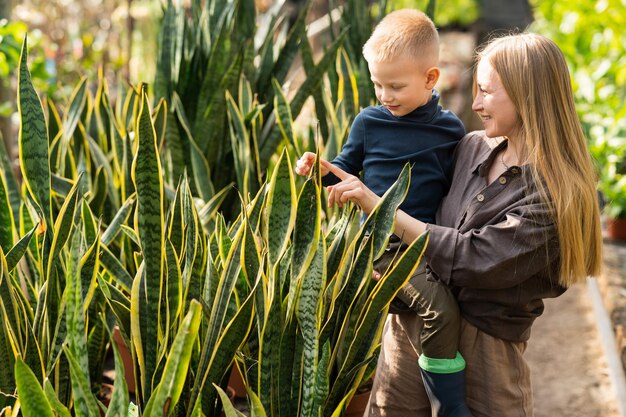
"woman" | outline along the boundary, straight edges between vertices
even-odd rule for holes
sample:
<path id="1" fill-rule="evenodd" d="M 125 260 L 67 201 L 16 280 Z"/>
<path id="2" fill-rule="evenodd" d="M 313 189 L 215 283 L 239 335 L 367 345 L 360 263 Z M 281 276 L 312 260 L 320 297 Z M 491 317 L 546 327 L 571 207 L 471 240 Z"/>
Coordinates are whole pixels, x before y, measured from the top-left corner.
<path id="1" fill-rule="evenodd" d="M 495 39 L 478 54 L 473 109 L 483 121 L 485 130 L 466 135 L 457 147 L 452 187 L 440 207 L 437 225 L 426 224 L 398 211 L 395 233 L 409 243 L 426 230 L 430 237 L 424 256 L 431 278 L 451 287 L 458 301 L 463 320 L 459 350 L 466 360 L 466 401 L 474 417 L 532 416 L 533 409 L 529 370 L 523 355 L 534 319 L 543 313 L 543 298 L 558 297 L 569 286 L 599 274 L 601 266 L 601 234 L 594 172 L 574 106 L 569 72 L 561 51 L 550 39 L 534 34 L 517 34 Z M 414 314 L 389 315 L 383 335 L 383 341 L 368 416 L 430 416 L 432 411 L 421 380 L 418 366 L 420 321 Z M 380 199 L 358 180 L 327 163 L 328 168 L 343 181 L 330 189 L 329 204 L 352 201 L 369 213 Z"/>

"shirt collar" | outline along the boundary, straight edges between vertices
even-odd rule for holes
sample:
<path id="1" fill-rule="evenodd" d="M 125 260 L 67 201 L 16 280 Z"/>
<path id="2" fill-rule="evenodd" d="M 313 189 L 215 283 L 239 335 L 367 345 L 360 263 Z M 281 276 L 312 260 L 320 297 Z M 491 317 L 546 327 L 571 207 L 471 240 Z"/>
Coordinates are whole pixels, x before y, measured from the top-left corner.
<path id="1" fill-rule="evenodd" d="M 505 139 L 494 147 L 486 156 L 486 157 L 480 160 L 473 166 L 471 171 L 473 174 L 477 174 L 482 177 L 486 177 L 495 159 L 500 152 L 508 147 L 508 139 Z M 519 174 L 526 171 L 527 165 L 520 166 L 514 165 L 509 167 L 508 171 L 515 175 Z"/>

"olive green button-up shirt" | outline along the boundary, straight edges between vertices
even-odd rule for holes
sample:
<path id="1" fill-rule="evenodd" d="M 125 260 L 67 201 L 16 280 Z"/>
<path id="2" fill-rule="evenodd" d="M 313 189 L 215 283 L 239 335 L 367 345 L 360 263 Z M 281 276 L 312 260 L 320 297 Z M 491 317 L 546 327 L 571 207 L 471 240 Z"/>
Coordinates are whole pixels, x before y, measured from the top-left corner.
<path id="1" fill-rule="evenodd" d="M 462 316 L 476 327 L 493 336 L 510 341 L 525 341 L 529 339 L 531 323 L 545 310 L 542 299 L 559 296 L 566 290 L 558 284 L 559 248 L 555 227 L 547 205 L 542 202 L 529 174 L 527 166 L 512 166 L 491 184 L 487 184 L 487 175 L 496 155 L 508 145 L 506 140 L 498 143 L 486 137 L 483 132 L 473 132 L 463 137 L 456 150 L 456 159 L 451 189 L 441 204 L 436 225 L 428 225 L 430 236 L 428 245 L 424 254 L 431 277 L 449 285 L 457 297 Z"/>

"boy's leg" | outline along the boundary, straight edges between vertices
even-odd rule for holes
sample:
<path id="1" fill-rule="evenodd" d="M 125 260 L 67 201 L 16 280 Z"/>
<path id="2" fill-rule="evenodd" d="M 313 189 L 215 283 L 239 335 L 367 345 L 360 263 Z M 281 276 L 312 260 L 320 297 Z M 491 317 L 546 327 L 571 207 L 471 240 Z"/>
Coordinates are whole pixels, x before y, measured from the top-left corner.
<path id="1" fill-rule="evenodd" d="M 396 297 L 402 301 L 423 320 L 423 326 L 419 335 L 422 353 L 419 357 L 420 372 L 433 408 L 434 414 L 439 417 L 461 417 L 472 416 L 465 402 L 465 362 L 458 351 L 460 332 L 460 314 L 456 300 L 448 287 L 440 283 L 427 280 L 425 267 L 422 263 L 410 279 L 409 283 L 402 288 Z"/>

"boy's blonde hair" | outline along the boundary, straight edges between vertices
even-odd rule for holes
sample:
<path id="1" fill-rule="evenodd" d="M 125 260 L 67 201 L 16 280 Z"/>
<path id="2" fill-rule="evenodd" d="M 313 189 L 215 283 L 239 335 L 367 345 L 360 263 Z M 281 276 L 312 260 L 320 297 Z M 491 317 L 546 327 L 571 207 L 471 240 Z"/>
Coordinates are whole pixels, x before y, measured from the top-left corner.
<path id="1" fill-rule="evenodd" d="M 602 241 L 595 172 L 574 104 L 569 71 L 564 56 L 556 44 L 546 37 L 529 33 L 504 36 L 494 40 L 478 53 L 478 60 L 487 59 L 499 76 L 506 91 L 517 109 L 522 125 L 525 153 L 522 157 L 527 159 L 535 183 L 551 209 L 558 234 L 560 247 L 560 284 L 566 287 L 576 282 L 584 282 L 587 276 L 599 276 L 602 264 Z"/>
<path id="2" fill-rule="evenodd" d="M 376 27 L 368 40 L 363 47 L 363 56 L 368 63 L 377 62 L 387 62 L 402 55 L 411 57 L 420 61 L 426 59 L 429 65 L 437 65 L 439 50 L 439 39 L 436 27 L 430 18 L 421 11 L 413 9 L 402 9 L 393 12 L 384 17 Z"/>

